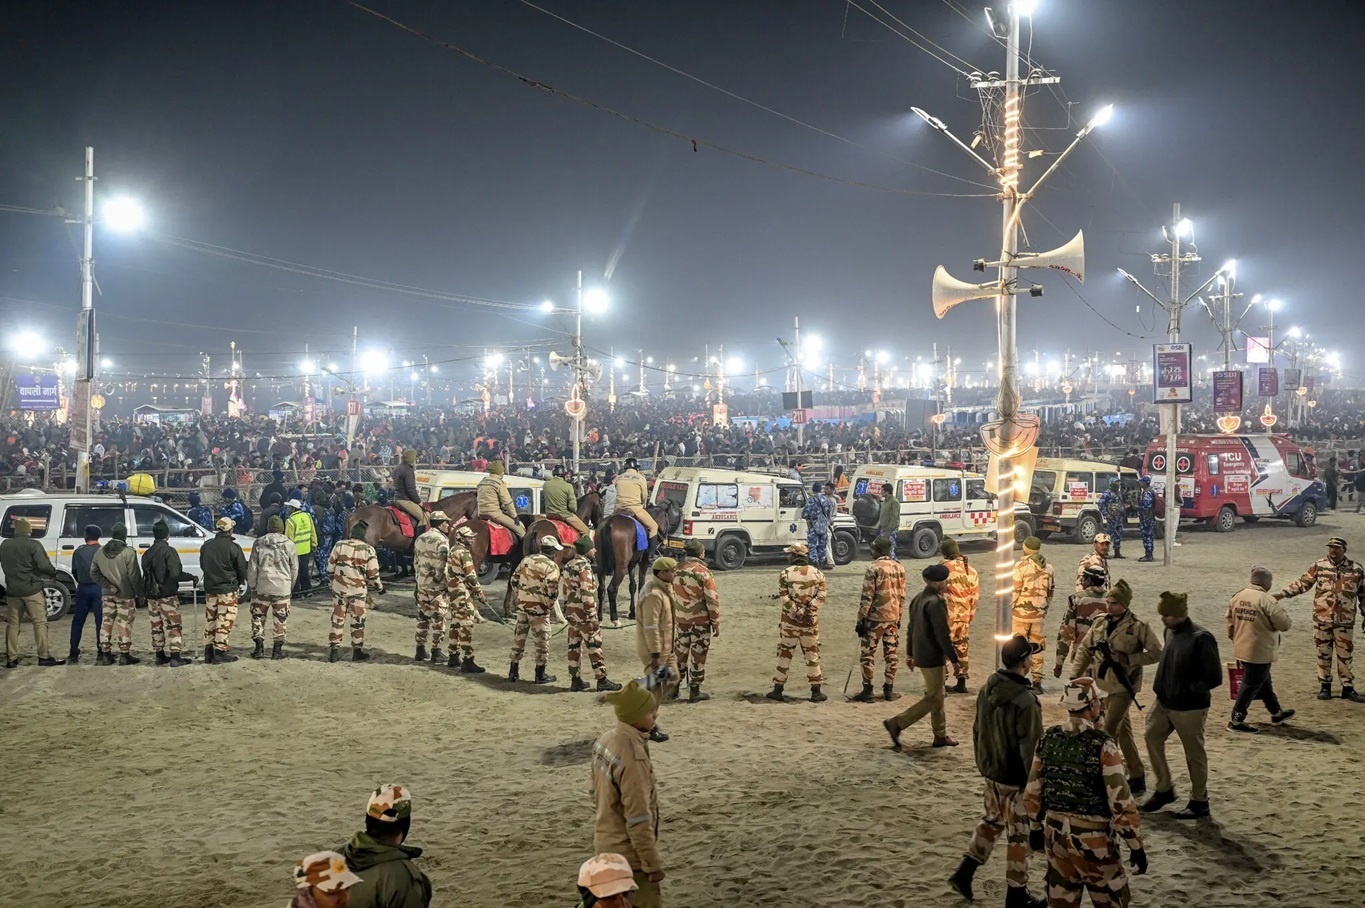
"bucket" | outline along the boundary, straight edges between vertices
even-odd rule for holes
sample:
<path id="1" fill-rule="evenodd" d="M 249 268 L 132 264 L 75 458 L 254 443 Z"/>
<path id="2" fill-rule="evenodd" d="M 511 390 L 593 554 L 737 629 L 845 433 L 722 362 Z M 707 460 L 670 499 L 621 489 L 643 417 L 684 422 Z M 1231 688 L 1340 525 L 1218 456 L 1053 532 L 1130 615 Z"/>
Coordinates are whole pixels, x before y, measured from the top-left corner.
<path id="1" fill-rule="evenodd" d="M 1228 685 L 1229 699 L 1235 701 L 1239 695 L 1242 683 L 1244 671 L 1238 662 L 1226 663 L 1228 678 Z"/>

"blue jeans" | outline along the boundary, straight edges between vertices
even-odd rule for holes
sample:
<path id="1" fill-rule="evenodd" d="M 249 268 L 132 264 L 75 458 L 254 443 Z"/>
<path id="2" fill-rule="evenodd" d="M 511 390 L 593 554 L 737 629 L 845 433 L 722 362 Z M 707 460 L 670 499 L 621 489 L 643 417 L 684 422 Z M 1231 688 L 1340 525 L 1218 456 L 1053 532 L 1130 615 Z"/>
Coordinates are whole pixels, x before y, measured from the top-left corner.
<path id="1" fill-rule="evenodd" d="M 102 588 L 96 583 L 79 583 L 76 589 L 74 610 L 72 614 L 70 636 L 70 655 L 78 654 L 83 628 L 87 615 L 92 615 L 97 639 L 102 621 Z"/>

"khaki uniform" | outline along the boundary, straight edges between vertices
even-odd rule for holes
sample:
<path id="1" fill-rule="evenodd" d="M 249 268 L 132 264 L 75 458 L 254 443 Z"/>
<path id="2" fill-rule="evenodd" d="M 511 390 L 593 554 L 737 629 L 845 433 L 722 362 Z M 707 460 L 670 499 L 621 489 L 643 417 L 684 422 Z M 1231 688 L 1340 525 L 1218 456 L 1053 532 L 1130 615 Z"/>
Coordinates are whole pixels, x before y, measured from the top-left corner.
<path id="1" fill-rule="evenodd" d="M 1077 648 L 1095 622 L 1105 617 L 1107 613 L 1106 590 L 1099 588 L 1091 588 L 1068 596 L 1068 604 L 1057 637 L 1056 666 L 1060 667 L 1064 666 L 1069 655 L 1074 658 Z"/>
<path id="2" fill-rule="evenodd" d="M 449 608 L 446 573 L 451 543 L 441 530 L 433 528 L 421 534 L 415 542 L 413 550 L 417 612 L 415 643 L 418 648 L 425 648 L 429 639 L 434 640 L 434 648 L 439 649 L 445 637 L 446 618 Z"/>
<path id="3" fill-rule="evenodd" d="M 482 605 L 486 606 L 486 599 L 478 579 L 471 551 L 465 544 L 457 541 L 450 545 L 446 569 L 447 592 L 450 610 L 449 652 L 453 655 L 458 651 L 464 659 L 473 659 L 472 632 L 478 618 L 477 608 Z"/>
<path id="4" fill-rule="evenodd" d="M 1100 669 L 1101 657 L 1096 649 L 1098 644 L 1107 642 L 1112 653 L 1126 655 L 1127 662 L 1126 672 L 1134 691 L 1142 691 L 1143 665 L 1159 663 L 1163 646 L 1161 640 L 1146 623 L 1140 620 L 1129 610 L 1117 619 L 1101 618 L 1096 621 L 1080 645 L 1072 663 L 1071 678 L 1090 676 L 1095 678 L 1096 685 L 1108 694 L 1103 730 L 1117 741 L 1128 769 L 1128 777 L 1134 779 L 1144 778 L 1145 769 L 1133 737 L 1130 711 L 1133 701 L 1114 671 Z"/>
<path id="5" fill-rule="evenodd" d="M 1104 584 L 1106 591 L 1112 585 L 1106 558 L 1093 550 L 1081 559 L 1077 569 L 1075 585 L 1075 592 L 1081 592 L 1085 590 L 1084 574 L 1087 569 L 1094 567 L 1103 571 L 1105 578 Z"/>
<path id="6" fill-rule="evenodd" d="M 1317 655 L 1318 680 L 1322 684 L 1330 684 L 1333 658 L 1335 654 L 1337 671 L 1343 687 L 1354 687 L 1353 672 L 1353 629 L 1357 610 L 1365 616 L 1365 571 L 1358 562 L 1345 557 L 1337 564 L 1325 557 L 1315 561 L 1300 578 L 1284 588 L 1281 595 L 1285 598 L 1293 597 L 1313 588 L 1314 643 Z"/>
<path id="7" fill-rule="evenodd" d="M 654 539 L 659 533 L 657 522 L 648 514 L 646 507 L 648 496 L 648 486 L 644 477 L 637 470 L 626 470 L 617 477 L 614 484 L 617 491 L 615 513 L 629 513 L 644 526 L 649 539 Z"/>
<path id="8" fill-rule="evenodd" d="M 327 571 L 333 596 L 333 609 L 329 634 L 329 646 L 337 646 L 341 644 L 346 616 L 351 618 L 351 646 L 362 647 L 364 642 L 368 587 L 372 584 L 376 590 L 383 590 L 379 579 L 379 567 L 375 549 L 363 540 L 349 538 L 340 541 L 334 546 L 328 560 Z"/>
<path id="9" fill-rule="evenodd" d="M 948 621 L 949 631 L 958 659 L 955 676 L 966 680 L 969 676 L 969 644 L 970 626 L 980 602 L 980 586 L 978 572 L 970 565 L 966 556 L 961 556 L 946 558 L 943 563 L 951 571 L 944 596 L 948 609 Z"/>
<path id="10" fill-rule="evenodd" d="M 718 591 L 713 575 L 702 559 L 689 557 L 682 562 L 676 571 L 671 591 L 673 601 L 676 632 L 674 650 L 680 673 L 680 683 L 686 680 L 693 686 L 699 686 L 704 682 L 706 666 L 712 636 L 719 631 L 720 616 Z"/>
<path id="11" fill-rule="evenodd" d="M 789 565 L 780 573 L 778 582 L 782 613 L 779 623 L 779 641 L 776 670 L 773 679 L 775 685 L 785 685 L 792 659 L 798 646 L 805 657 L 808 681 L 812 686 L 823 684 L 820 656 L 818 617 L 827 597 L 827 585 L 823 572 L 806 562 Z"/>
<path id="12" fill-rule="evenodd" d="M 873 561 L 866 570 L 860 597 L 858 617 L 866 621 L 866 630 L 860 641 L 860 663 L 863 685 L 872 684 L 877 649 L 881 649 L 884 662 L 884 685 L 893 685 L 898 671 L 899 631 L 906 590 L 906 576 L 904 567 L 889 555 L 880 557 Z"/>
<path id="13" fill-rule="evenodd" d="M 560 581 L 560 595 L 564 616 L 568 624 L 566 634 L 568 642 L 568 666 L 571 677 L 578 678 L 581 673 L 582 650 L 586 648 L 594 675 L 598 681 L 608 678 L 597 611 L 597 580 L 593 562 L 580 553 L 569 561 L 562 570 Z"/>
<path id="14" fill-rule="evenodd" d="M 659 908 L 662 904 L 659 884 L 648 882 L 644 876 L 664 870 L 658 843 L 660 821 L 656 783 L 646 733 L 619 722 L 616 727 L 602 735 L 594 744 L 590 784 L 595 806 L 593 849 L 596 853 L 614 853 L 622 855 L 631 866 L 639 889 L 633 893 L 637 908 Z"/>
<path id="15" fill-rule="evenodd" d="M 575 530 L 581 535 L 589 535 L 591 531 L 576 514 L 578 506 L 577 497 L 572 485 L 562 477 L 554 476 L 544 482 L 542 489 L 542 502 L 547 516 L 563 521 Z"/>
<path id="16" fill-rule="evenodd" d="M 479 517 L 488 521 L 508 528 L 519 538 L 524 537 L 525 529 L 517 519 L 517 512 L 506 485 L 502 477 L 489 474 L 476 485 L 476 503 Z"/>
<path id="17" fill-rule="evenodd" d="M 516 619 L 510 661 L 515 664 L 520 662 L 525 649 L 528 634 L 533 638 L 535 649 L 535 665 L 542 668 L 548 664 L 549 642 L 549 617 L 559 593 L 560 567 L 545 553 L 536 553 L 525 558 L 518 567 L 511 581 L 516 611 Z"/>
<path id="18" fill-rule="evenodd" d="M 669 667 L 671 680 L 652 689 L 656 703 L 660 703 L 677 686 L 678 668 L 675 652 L 674 610 L 670 586 L 661 582 L 655 577 L 651 577 L 637 607 L 636 633 L 637 653 L 646 671 L 656 656 L 659 665 Z"/>
<path id="19" fill-rule="evenodd" d="M 1053 568 L 1040 553 L 1022 558 L 1015 566 L 1013 584 L 1012 634 L 1024 636 L 1040 649 L 1031 658 L 1031 676 L 1035 683 L 1041 683 L 1044 659 L 1041 648 L 1045 645 L 1045 618 L 1055 591 L 1055 577 Z"/>

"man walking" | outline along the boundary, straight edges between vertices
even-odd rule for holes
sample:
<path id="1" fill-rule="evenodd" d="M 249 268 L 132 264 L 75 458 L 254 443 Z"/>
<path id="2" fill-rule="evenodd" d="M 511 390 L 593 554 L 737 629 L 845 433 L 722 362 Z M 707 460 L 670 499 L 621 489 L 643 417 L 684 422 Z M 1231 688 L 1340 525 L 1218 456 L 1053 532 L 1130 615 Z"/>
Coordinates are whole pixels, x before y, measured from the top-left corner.
<path id="1" fill-rule="evenodd" d="M 685 545 L 686 556 L 676 571 L 672 589 L 676 632 L 674 648 L 680 675 L 679 684 L 687 683 L 689 687 L 689 703 L 709 700 L 711 696 L 702 691 L 711 641 L 720 634 L 719 598 L 715 580 L 704 559 L 704 547 L 699 539 L 689 539 Z"/>
<path id="2" fill-rule="evenodd" d="M 99 550 L 101 531 L 98 525 L 91 524 L 85 527 L 84 536 L 85 543 L 72 554 L 72 573 L 77 583 L 70 632 L 69 663 L 74 664 L 79 661 L 81 639 L 87 616 L 93 616 L 97 647 L 102 621 L 102 591 L 100 585 L 92 578 L 91 571 L 93 560 Z"/>
<path id="3" fill-rule="evenodd" d="M 1154 562 L 1154 551 L 1157 507 L 1158 503 L 1156 494 L 1151 488 L 1151 479 L 1150 475 L 1143 475 L 1140 480 L 1141 488 L 1138 501 L 1138 510 L 1141 539 L 1145 555 L 1138 561 L 1143 562 Z"/>
<path id="4" fill-rule="evenodd" d="M 614 707 L 616 726 L 601 736 L 594 744 L 590 782 L 595 808 L 593 846 L 594 852 L 621 854 L 630 865 L 637 888 L 634 892 L 636 908 L 662 908 L 660 883 L 666 877 L 657 840 L 660 823 L 657 788 L 648 743 L 654 739 L 658 701 L 647 690 L 631 679 L 623 690 L 607 694 L 605 698 Z"/>
<path id="5" fill-rule="evenodd" d="M 1222 684 L 1222 665 L 1214 635 L 1188 618 L 1187 594 L 1168 591 L 1161 593 L 1158 610 L 1166 630 L 1164 645 L 1153 683 L 1156 703 L 1148 717 L 1145 738 L 1155 777 L 1155 792 L 1141 808 L 1144 812 L 1153 812 L 1177 800 L 1165 751 L 1166 742 L 1173 731 L 1180 737 L 1191 781 L 1191 798 L 1185 808 L 1175 814 L 1176 819 L 1189 820 L 1209 816 L 1209 804 L 1207 792 L 1208 763 L 1205 745 L 1205 727 L 1211 702 L 1210 691 Z"/>
<path id="6" fill-rule="evenodd" d="M 919 669 L 924 682 L 924 696 L 899 715 L 884 721 L 884 725 L 893 742 L 894 749 L 899 750 L 901 733 L 926 715 L 930 716 L 934 736 L 932 747 L 955 747 L 959 743 L 947 735 L 945 709 L 945 662 L 952 661 L 956 667 L 958 658 L 947 629 L 947 607 L 943 597 L 949 576 L 949 570 L 942 564 L 935 564 L 921 571 L 926 587 L 911 601 L 908 625 L 907 667 Z"/>
<path id="7" fill-rule="evenodd" d="M 1103 731 L 1118 742 L 1129 775 L 1127 784 L 1133 794 L 1145 792 L 1145 770 L 1134 740 L 1129 712 L 1142 685 L 1142 666 L 1159 662 L 1162 644 L 1150 627 L 1131 613 L 1132 590 L 1125 580 L 1119 580 L 1106 596 L 1107 618 L 1095 623 L 1084 639 L 1072 664 L 1071 678 L 1089 677 L 1092 667 L 1098 678 L 1095 682 L 1104 693 L 1106 700 Z"/>
<path id="8" fill-rule="evenodd" d="M 282 659 L 292 592 L 299 568 L 299 562 L 294 544 L 284 533 L 284 521 L 277 515 L 271 517 L 266 524 L 266 533 L 255 541 L 248 564 L 247 587 L 251 595 L 250 605 L 251 635 L 254 642 L 252 657 L 257 659 L 264 658 L 264 630 L 267 613 L 273 616 L 271 660 Z"/>
<path id="9" fill-rule="evenodd" d="M 333 549 L 327 567 L 333 603 L 328 640 L 329 646 L 329 663 L 339 662 L 343 627 L 349 614 L 351 622 L 352 662 L 367 661 L 370 657 L 364 648 L 368 590 L 371 584 L 379 596 L 385 592 L 380 576 L 376 550 L 364 540 L 369 526 L 363 521 L 358 521 L 352 526 L 350 537 L 337 543 Z"/>
<path id="10" fill-rule="evenodd" d="M 230 633 L 237 615 L 239 590 L 247 581 L 248 571 L 244 553 L 233 537 L 234 524 L 231 518 L 222 517 L 215 523 L 216 535 L 202 545 L 200 553 L 200 561 L 205 595 L 204 660 L 208 664 L 236 662 L 239 657 L 229 652 Z"/>
<path id="11" fill-rule="evenodd" d="M 593 558 L 595 550 L 592 535 L 582 535 L 574 543 L 574 555 L 560 573 L 560 597 L 567 626 L 568 666 L 571 679 L 570 691 L 576 692 L 589 690 L 589 685 L 581 677 L 582 650 L 586 648 L 598 692 L 620 691 L 621 685 L 609 679 L 602 644 L 601 632 L 596 610 L 597 600 L 597 582 Z"/>
<path id="12" fill-rule="evenodd" d="M 1001 659 L 1004 667 L 989 677 L 978 694 L 973 736 L 976 764 L 984 782 L 984 813 L 974 832 L 969 847 L 949 884 L 969 901 L 973 898 L 972 880 L 977 868 L 985 863 L 1002 831 L 1006 834 L 1006 908 L 1045 908 L 1047 901 L 1033 898 L 1028 891 L 1029 820 L 1023 797 L 1036 746 L 1043 733 L 1041 707 L 1026 675 L 1036 645 L 1018 634 L 1002 646 Z"/>
<path id="13" fill-rule="evenodd" d="M 120 653 L 116 662 L 121 665 L 139 664 L 140 659 L 131 654 L 132 630 L 137 601 L 144 597 L 143 580 L 136 552 L 126 544 L 127 531 L 124 523 L 115 523 L 111 531 L 112 539 L 102 547 L 92 563 L 91 575 L 101 586 L 106 605 L 100 631 L 100 664 L 114 665 L 113 645 L 115 634 Z"/>
<path id="14" fill-rule="evenodd" d="M 674 610 L 671 591 L 676 577 L 677 563 L 675 559 L 666 556 L 655 559 L 651 566 L 652 576 L 641 597 L 636 625 L 637 654 L 642 663 L 657 706 L 661 703 L 677 685 L 679 674 L 675 653 L 674 634 Z M 649 740 L 662 743 L 670 738 L 655 725 L 649 732 Z"/>
<path id="15" fill-rule="evenodd" d="M 475 674 L 483 673 L 487 670 L 475 662 L 472 641 L 473 628 L 479 619 L 478 606 L 487 605 L 469 546 L 476 533 L 466 523 L 457 529 L 452 540 L 446 568 L 448 597 L 450 602 L 449 659 L 447 667 L 459 667 L 462 673 Z"/>
<path id="16" fill-rule="evenodd" d="M 1085 573 L 1088 568 L 1097 568 L 1102 572 L 1104 579 L 1104 586 L 1107 590 L 1112 585 L 1107 562 L 1109 553 L 1110 537 L 1104 533 L 1100 533 L 1095 536 L 1092 551 L 1083 556 L 1078 566 L 1076 574 L 1075 591 L 1080 593 L 1085 587 Z"/>
<path id="17" fill-rule="evenodd" d="M 297 555 L 298 567 L 296 583 L 294 592 L 301 598 L 306 598 L 311 595 L 312 589 L 310 564 L 312 560 L 312 553 L 318 542 L 316 524 L 311 514 L 304 510 L 302 500 L 293 497 L 286 503 L 285 533 L 294 544 Z"/>
<path id="18" fill-rule="evenodd" d="M 1071 594 L 1068 598 L 1068 605 L 1057 634 L 1056 663 L 1053 670 L 1054 677 L 1060 678 L 1069 654 L 1073 658 L 1080 642 L 1084 640 L 1095 621 L 1107 615 L 1105 577 L 1103 571 L 1096 567 L 1089 567 L 1084 571 L 1083 580 L 1085 587 L 1082 591 Z"/>
<path id="19" fill-rule="evenodd" d="M 145 584 L 148 614 L 153 644 L 155 664 L 176 667 L 192 664 L 193 659 L 183 659 L 182 615 L 179 596 L 179 585 L 183 582 L 194 582 L 196 578 L 184 571 L 177 550 L 168 543 L 169 529 L 165 521 L 158 519 L 153 525 L 154 544 L 142 555 L 141 569 Z"/>
<path id="20" fill-rule="evenodd" d="M 1138 809 L 1124 778 L 1124 758 L 1110 736 L 1095 727 L 1105 709 L 1105 693 L 1088 677 L 1075 677 L 1068 683 L 1061 702 L 1070 715 L 1066 723 L 1046 730 L 1034 756 L 1024 798 L 1030 822 L 1030 848 L 1045 852 L 1048 865 L 1046 880 L 1047 904 L 1056 908 L 1078 908 L 1087 890 L 1094 908 L 1127 908 L 1132 898 L 1117 843 L 1121 837 L 1129 847 L 1131 864 L 1138 875 L 1146 874 L 1148 863 L 1141 835 Z"/>
<path id="21" fill-rule="evenodd" d="M 872 542 L 872 551 L 877 557 L 866 569 L 860 597 L 858 617 L 855 629 L 860 639 L 860 663 L 862 691 L 850 699 L 857 702 L 873 702 L 873 677 L 877 650 L 880 645 L 884 663 L 883 697 L 889 702 L 897 698 L 894 691 L 899 659 L 899 631 L 906 591 L 906 574 L 903 566 L 891 556 L 892 541 L 887 537 L 877 537 Z"/>
<path id="22" fill-rule="evenodd" d="M 1353 629 L 1357 610 L 1365 616 L 1365 571 L 1360 564 L 1346 557 L 1346 540 L 1333 536 L 1327 542 L 1327 556 L 1314 562 L 1302 576 L 1273 597 L 1278 601 L 1299 595 L 1311 587 L 1314 591 L 1313 607 L 1314 639 L 1317 656 L 1317 674 L 1320 685 L 1319 700 L 1331 700 L 1331 672 L 1335 653 L 1337 672 L 1342 684 L 1341 699 L 1365 704 L 1365 696 L 1355 692 L 1353 672 Z M 1365 494 L 1360 501 L 1365 505 Z M 1365 476 L 1365 468 L 1360 475 Z"/>
<path id="23" fill-rule="evenodd" d="M 803 508 L 801 517 L 806 521 L 807 531 L 807 546 L 810 553 L 810 561 L 818 567 L 830 568 L 834 566 L 829 554 L 830 529 L 834 515 L 834 507 L 832 501 L 823 494 L 821 483 L 815 483 L 811 494 Z"/>
<path id="24" fill-rule="evenodd" d="M 535 675 L 532 683 L 540 684 L 553 683 L 558 678 L 547 674 L 549 646 L 549 615 L 558 597 L 560 576 L 560 560 L 564 550 L 558 539 L 548 535 L 540 538 L 540 551 L 525 558 L 518 567 L 510 582 L 516 614 L 508 677 L 509 682 L 520 681 L 519 665 L 526 646 L 528 634 L 533 638 L 535 650 Z"/>
<path id="25" fill-rule="evenodd" d="M 359 831 L 340 850 L 350 871 L 361 877 L 350 890 L 349 908 L 428 908 L 432 900 L 432 885 L 430 879 L 414 862 L 423 853 L 421 848 L 406 845 L 411 829 L 412 803 L 410 790 L 404 785 L 386 784 L 376 789 L 367 803 L 364 831 Z"/>
<path id="26" fill-rule="evenodd" d="M 979 604 L 980 596 L 979 576 L 975 568 L 970 565 L 966 556 L 961 554 L 958 543 L 950 537 L 945 537 L 941 544 L 941 554 L 950 573 L 945 595 L 948 611 L 949 632 L 958 657 L 955 686 L 948 688 L 948 693 L 967 693 L 967 683 L 969 676 L 969 652 L 970 626 Z"/>
<path id="27" fill-rule="evenodd" d="M 1242 672 L 1241 682 L 1228 727 L 1231 732 L 1258 733 L 1259 728 L 1246 722 L 1250 703 L 1259 699 L 1271 714 L 1272 725 L 1281 725 L 1296 713 L 1282 708 L 1274 689 L 1271 677 L 1271 668 L 1277 653 L 1281 634 L 1291 628 L 1292 620 L 1284 606 L 1269 593 L 1273 578 L 1269 569 L 1258 565 L 1251 569 L 1250 585 L 1231 598 L 1225 618 L 1228 636 L 1233 641 L 1234 655 Z"/>
<path id="28" fill-rule="evenodd" d="M 1043 647 L 1045 643 L 1045 618 L 1055 591 L 1055 575 L 1052 567 L 1041 553 L 1041 539 L 1030 535 L 1023 544 L 1024 556 L 1015 564 L 1013 580 L 1012 634 L 1025 636 L 1035 647 L 1031 668 L 1032 683 L 1035 691 L 1042 692 Z"/>
<path id="29" fill-rule="evenodd" d="M 894 559 L 896 555 L 897 536 L 900 526 L 900 503 L 895 494 L 895 481 L 887 480 L 880 485 L 880 505 L 877 528 L 877 536 L 888 538 L 890 543 L 889 556 Z"/>
<path id="30" fill-rule="evenodd" d="M 829 698 L 822 691 L 823 678 L 820 661 L 819 612 L 826 600 L 827 586 L 823 573 L 809 562 L 809 548 L 804 543 L 794 543 L 786 548 L 789 564 L 778 576 L 778 596 L 782 610 L 779 622 L 779 640 L 773 690 L 766 697 L 778 701 L 784 700 L 784 688 L 794 654 L 799 646 L 805 660 L 811 702 L 824 702 Z"/>
<path id="31" fill-rule="evenodd" d="M 48 629 L 42 581 L 56 581 L 56 570 L 47 555 L 44 546 L 32 537 L 32 523 L 23 517 L 13 520 L 13 536 L 0 543 L 0 569 L 4 573 L 6 588 L 7 622 L 6 632 L 7 668 L 16 668 L 19 663 L 19 635 L 22 616 L 26 612 L 33 626 L 36 652 L 39 666 L 56 666 L 64 663 L 51 657 L 48 644 Z"/>
<path id="32" fill-rule="evenodd" d="M 450 542 L 444 530 L 449 518 L 439 509 L 430 514 L 430 528 L 417 537 L 413 549 L 417 612 L 415 639 L 415 662 L 426 662 L 428 639 L 433 641 L 431 663 L 438 664 L 446 658 L 441 646 L 446 634 L 446 616 L 449 609 L 447 570 L 450 552 Z"/>

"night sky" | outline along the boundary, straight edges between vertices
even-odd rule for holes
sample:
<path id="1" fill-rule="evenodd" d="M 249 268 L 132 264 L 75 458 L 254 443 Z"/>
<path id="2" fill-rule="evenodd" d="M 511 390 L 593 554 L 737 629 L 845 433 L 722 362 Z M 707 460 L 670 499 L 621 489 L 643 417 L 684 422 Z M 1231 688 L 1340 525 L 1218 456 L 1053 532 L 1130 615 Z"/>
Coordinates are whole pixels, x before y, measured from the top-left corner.
<path id="1" fill-rule="evenodd" d="M 65 3 L 11 2 L 0 70 L 0 205 L 79 211 L 83 146 L 94 145 L 101 196 L 127 192 L 144 201 L 153 235 L 96 234 L 102 347 L 121 372 L 191 370 L 204 349 L 223 367 L 229 339 L 246 348 L 249 371 L 285 372 L 304 355 L 349 351 L 352 324 L 362 345 L 447 363 L 481 356 L 483 346 L 546 342 L 569 323 L 529 311 L 425 298 L 279 271 L 171 245 L 168 235 L 375 279 L 522 306 L 572 302 L 575 270 L 611 294 L 611 313 L 587 324 L 588 345 L 686 362 L 708 343 L 763 369 L 779 368 L 793 314 L 846 366 L 865 346 L 928 360 L 932 341 L 951 346 L 971 371 L 996 354 L 990 302 L 965 304 L 938 323 L 928 300 L 935 265 L 972 281 L 970 260 L 999 252 L 999 203 L 989 194 L 987 174 L 908 111 L 921 106 L 969 139 L 982 114 L 965 77 L 851 6 L 832 0 L 661 3 L 536 0 L 543 7 L 698 78 L 844 139 L 832 138 L 671 72 L 515 0 L 372 0 L 375 8 L 431 35 L 598 105 L 768 163 L 708 148 L 527 85 L 337 0 Z M 1044 299 L 1021 299 L 1020 355 L 1144 351 L 1165 325 L 1114 272 L 1120 265 L 1159 291 L 1149 260 L 1175 200 L 1193 221 L 1202 268 L 1186 276 L 1192 290 L 1231 256 L 1239 259 L 1238 290 L 1283 298 L 1276 326 L 1298 325 L 1324 340 L 1356 322 L 1348 275 L 1359 254 L 1358 101 L 1349 66 L 1365 39 L 1365 5 L 1337 3 L 1231 4 L 1209 0 L 1041 0 L 1030 54 L 1063 78 L 1060 91 L 1030 94 L 1026 147 L 1058 152 L 1099 106 L 1115 102 L 1115 118 L 1078 148 L 1024 220 L 1033 250 L 1050 249 L 1085 228 L 1088 278 L 1083 288 L 1048 275 Z M 0 211 L 0 333 L 31 329 L 68 346 L 79 301 L 78 230 L 54 218 Z M 880 0 L 886 10 L 967 63 L 930 48 L 960 69 L 1003 70 L 1004 52 L 987 34 L 980 8 L 928 0 Z M 1217 338 L 1202 310 L 1189 310 L 1186 323 L 1197 353 L 1215 354 Z M 1342 349 L 1347 374 L 1365 373 L 1354 350 Z M 1043 170 L 1044 158 L 1029 161 L 1025 186 Z"/>

